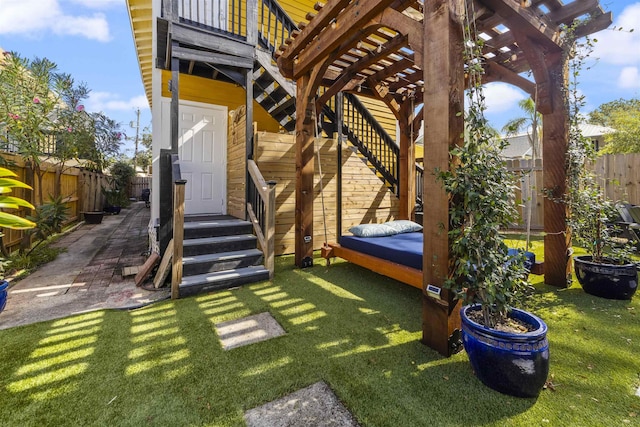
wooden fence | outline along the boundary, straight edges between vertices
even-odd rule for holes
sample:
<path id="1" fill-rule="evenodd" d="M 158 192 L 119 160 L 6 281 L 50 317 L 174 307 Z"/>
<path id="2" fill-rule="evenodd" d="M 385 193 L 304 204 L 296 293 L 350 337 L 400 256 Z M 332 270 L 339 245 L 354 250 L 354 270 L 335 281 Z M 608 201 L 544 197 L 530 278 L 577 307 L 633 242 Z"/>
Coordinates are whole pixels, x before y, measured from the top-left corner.
<path id="1" fill-rule="evenodd" d="M 128 192 L 128 197 L 140 199 L 143 189 L 151 189 L 151 185 L 152 179 L 151 177 L 141 177 L 135 176 L 137 177 L 133 177 L 129 185 Z"/>
<path id="2" fill-rule="evenodd" d="M 102 211 L 104 204 L 104 196 L 101 191 L 102 187 L 109 188 L 110 184 L 106 176 L 100 173 L 93 172 L 76 167 L 66 167 L 62 169 L 50 163 L 42 163 L 41 167 L 44 172 L 41 187 L 44 203 L 48 202 L 52 196 L 56 196 L 56 180 L 60 181 L 59 194 L 68 209 L 66 224 L 72 223 L 81 219 L 81 213 L 91 211 Z M 18 174 L 18 179 L 32 186 L 34 190 L 20 189 L 13 190 L 12 194 L 31 202 L 35 206 L 40 205 L 35 195 L 40 191 L 40 184 L 37 179 L 32 177 L 28 167 L 20 156 L 8 153 L 2 153 L 1 155 L 7 163 L 7 168 Z M 24 231 L 7 229 L 2 229 L 3 236 L 2 241 L 8 251 L 16 250 L 20 245 L 25 235 Z M 27 209 L 22 209 L 18 212 L 12 212 L 24 217 L 34 213 Z"/>
<path id="3" fill-rule="evenodd" d="M 640 205 L 640 154 L 613 154 L 598 157 L 593 168 L 606 198 L 615 202 L 622 201 L 636 205 Z M 544 208 L 543 203 L 543 181 L 542 160 L 537 160 L 534 166 L 530 160 L 507 160 L 507 169 L 513 171 L 519 178 L 519 188 L 516 193 L 516 200 L 520 202 L 519 211 L 522 219 L 514 228 L 524 228 L 527 209 L 530 204 L 532 206 L 531 217 L 532 229 L 539 230 L 543 229 Z"/>

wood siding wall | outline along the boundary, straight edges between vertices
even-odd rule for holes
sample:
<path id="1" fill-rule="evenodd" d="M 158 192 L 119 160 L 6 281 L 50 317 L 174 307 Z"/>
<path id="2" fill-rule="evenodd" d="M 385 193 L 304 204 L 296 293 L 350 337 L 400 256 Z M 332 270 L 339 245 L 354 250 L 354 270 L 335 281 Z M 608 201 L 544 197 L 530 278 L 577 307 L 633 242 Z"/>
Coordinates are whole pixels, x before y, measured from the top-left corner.
<path id="1" fill-rule="evenodd" d="M 265 180 L 276 180 L 276 224 L 275 251 L 276 255 L 293 253 L 295 248 L 295 232 L 294 228 L 295 214 L 295 179 L 296 173 L 294 136 L 260 131 L 254 136 L 256 162 Z M 379 223 L 395 218 L 398 211 L 398 200 L 350 148 L 343 146 L 342 150 L 343 156 L 343 233 L 352 226 L 363 223 Z M 314 249 L 319 249 L 325 241 L 337 242 L 336 233 L 337 206 L 336 201 L 337 165 L 337 142 L 331 139 L 320 139 L 315 147 L 320 151 L 320 166 L 316 158 L 316 167 L 314 217 Z M 321 166 L 323 178 L 321 186 L 319 168 Z M 327 234 L 325 239 L 325 225 Z"/>
<path id="2" fill-rule="evenodd" d="M 246 215 L 246 192 L 245 188 L 246 174 L 246 146 L 245 107 L 242 106 L 232 112 L 229 120 L 227 142 L 227 214 L 244 219 Z"/>

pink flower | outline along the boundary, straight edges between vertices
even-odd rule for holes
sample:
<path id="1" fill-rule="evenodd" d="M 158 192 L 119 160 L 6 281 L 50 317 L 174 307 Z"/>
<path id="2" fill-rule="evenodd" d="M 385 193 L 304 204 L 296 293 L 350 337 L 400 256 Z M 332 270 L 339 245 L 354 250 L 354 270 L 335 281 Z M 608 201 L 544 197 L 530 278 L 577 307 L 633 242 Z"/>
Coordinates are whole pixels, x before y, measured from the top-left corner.
<path id="1" fill-rule="evenodd" d="M 69 133 L 73 131 L 72 127 L 68 127 L 67 130 Z"/>
<path id="2" fill-rule="evenodd" d="M 119 141 L 122 137 L 122 134 L 119 132 L 117 134 L 116 132 L 116 137 Z"/>
<path id="3" fill-rule="evenodd" d="M 83 105 L 79 105 L 76 107 L 76 111 L 80 112 L 84 111 L 85 107 Z"/>
<path id="4" fill-rule="evenodd" d="M 41 102 L 39 98 L 38 97 L 34 97 L 33 99 L 33 103 L 36 104 L 40 104 Z"/>
<path id="5" fill-rule="evenodd" d="M 9 113 L 9 117 L 13 119 L 14 120 L 19 120 L 20 118 L 20 116 L 16 114 L 13 113 Z"/>

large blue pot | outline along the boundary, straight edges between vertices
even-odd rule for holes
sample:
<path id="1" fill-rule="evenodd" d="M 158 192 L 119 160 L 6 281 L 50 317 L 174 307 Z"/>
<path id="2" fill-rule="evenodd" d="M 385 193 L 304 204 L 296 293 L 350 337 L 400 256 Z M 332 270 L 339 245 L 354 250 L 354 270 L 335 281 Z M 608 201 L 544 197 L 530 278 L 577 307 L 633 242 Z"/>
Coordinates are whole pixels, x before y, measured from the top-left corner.
<path id="1" fill-rule="evenodd" d="M 7 297 L 8 292 L 7 291 L 9 283 L 6 281 L 0 281 L 0 311 L 1 313 L 4 309 L 6 305 Z"/>
<path id="2" fill-rule="evenodd" d="M 592 256 L 585 255 L 583 256 L 575 256 L 574 261 L 576 276 L 584 291 L 589 294 L 609 299 L 630 300 L 637 290 L 638 284 L 638 274 L 636 264 L 627 264 L 619 265 L 611 263 L 596 263 L 592 262 Z"/>
<path id="3" fill-rule="evenodd" d="M 537 397 L 545 384 L 549 370 L 549 348 L 546 336 L 547 332 L 547 326 L 540 318 L 523 310 L 513 309 L 509 317 L 520 320 L 532 326 L 534 331 L 521 334 L 496 331 L 475 322 L 467 316 L 467 312 L 480 309 L 480 305 L 466 306 L 461 309 L 462 333 L 463 343 L 476 376 L 487 386 L 502 393 L 519 397 Z"/>

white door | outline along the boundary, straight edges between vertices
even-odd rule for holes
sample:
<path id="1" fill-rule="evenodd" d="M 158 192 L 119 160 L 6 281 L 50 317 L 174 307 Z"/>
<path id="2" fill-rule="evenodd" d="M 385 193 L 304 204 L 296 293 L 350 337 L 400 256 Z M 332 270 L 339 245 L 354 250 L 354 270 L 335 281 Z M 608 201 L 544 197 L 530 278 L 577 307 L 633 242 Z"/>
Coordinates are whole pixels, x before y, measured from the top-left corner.
<path id="1" fill-rule="evenodd" d="M 212 106 L 207 108 L 181 104 L 179 110 L 179 157 L 182 178 L 187 180 L 185 192 L 185 214 L 226 214 L 226 122 L 227 112 L 225 107 Z"/>

